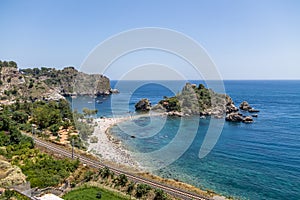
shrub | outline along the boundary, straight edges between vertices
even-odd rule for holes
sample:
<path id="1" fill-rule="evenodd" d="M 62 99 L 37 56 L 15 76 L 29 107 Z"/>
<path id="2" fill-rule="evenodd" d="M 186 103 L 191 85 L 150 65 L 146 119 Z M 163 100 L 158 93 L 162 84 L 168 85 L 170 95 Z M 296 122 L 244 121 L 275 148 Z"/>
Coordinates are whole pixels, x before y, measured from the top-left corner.
<path id="1" fill-rule="evenodd" d="M 136 197 L 140 198 L 147 194 L 151 189 L 151 187 L 149 185 L 145 184 L 138 184 L 136 191 Z"/>
<path id="2" fill-rule="evenodd" d="M 90 143 L 97 143 L 98 141 L 98 137 L 94 136 L 90 138 Z"/>
<path id="3" fill-rule="evenodd" d="M 109 168 L 107 167 L 103 167 L 105 168 L 100 169 L 100 171 L 99 171 L 102 178 L 109 178 L 110 175 L 111 177 L 111 172 Z"/>
<path id="4" fill-rule="evenodd" d="M 159 189 L 155 189 L 155 195 L 154 200 L 166 200 L 167 199 L 167 195 L 166 194 L 163 190 Z"/>
<path id="5" fill-rule="evenodd" d="M 49 128 L 51 132 L 52 132 L 54 136 L 57 136 L 58 135 L 57 132 L 59 129 L 59 125 L 55 124 L 54 124 L 49 127 Z"/>
<path id="6" fill-rule="evenodd" d="M 119 185 L 123 187 L 127 184 L 128 180 L 129 179 L 125 176 L 127 175 L 121 174 L 117 177 L 116 177 L 114 181 L 117 186 Z"/>
<path id="7" fill-rule="evenodd" d="M 91 171 L 86 171 L 84 175 L 84 179 L 87 183 L 89 181 L 93 178 L 93 172 Z"/>
<path id="8" fill-rule="evenodd" d="M 97 199 L 101 199 L 102 197 L 102 193 L 100 192 L 98 192 L 96 196 Z"/>
<path id="9" fill-rule="evenodd" d="M 128 186 L 127 190 L 127 194 L 130 194 L 131 195 L 134 189 L 135 185 L 135 183 L 131 181 L 129 185 Z"/>

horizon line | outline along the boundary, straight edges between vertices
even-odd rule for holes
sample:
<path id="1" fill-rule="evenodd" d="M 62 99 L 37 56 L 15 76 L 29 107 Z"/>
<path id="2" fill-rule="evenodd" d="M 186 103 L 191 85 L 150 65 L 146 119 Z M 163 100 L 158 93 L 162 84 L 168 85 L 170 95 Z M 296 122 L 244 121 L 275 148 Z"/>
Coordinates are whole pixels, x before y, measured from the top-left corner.
<path id="1" fill-rule="evenodd" d="M 179 79 L 181 80 L 171 79 L 160 80 L 152 79 L 130 79 L 122 80 L 114 79 L 110 79 L 110 81 L 300 81 L 300 79 L 224 79 L 220 80 L 212 79 L 207 80 L 199 79 Z"/>

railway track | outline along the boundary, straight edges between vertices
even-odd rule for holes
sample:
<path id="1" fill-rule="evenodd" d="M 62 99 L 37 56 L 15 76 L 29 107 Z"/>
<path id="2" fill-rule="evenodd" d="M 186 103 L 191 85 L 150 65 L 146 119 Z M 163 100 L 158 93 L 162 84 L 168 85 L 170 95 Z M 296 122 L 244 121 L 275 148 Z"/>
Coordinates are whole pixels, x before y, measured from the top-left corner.
<path id="1" fill-rule="evenodd" d="M 127 172 L 104 164 L 100 162 L 78 154 L 74 154 L 74 157 L 77 158 L 83 163 L 91 167 L 98 168 L 96 169 L 107 167 L 116 174 L 118 175 L 120 174 L 124 174 L 131 180 L 138 183 L 148 184 L 154 188 L 161 189 L 170 194 L 181 199 L 188 200 L 188 199 L 207 200 L 212 200 L 212 199 L 201 195 L 186 191 L 185 191 L 181 189 L 170 186 L 151 180 L 141 177 L 138 176 Z M 72 152 L 69 151 L 55 144 L 48 142 L 42 140 L 37 138 L 33 137 L 35 144 L 39 146 L 43 147 L 55 153 L 58 153 L 65 157 L 70 158 L 72 158 Z"/>

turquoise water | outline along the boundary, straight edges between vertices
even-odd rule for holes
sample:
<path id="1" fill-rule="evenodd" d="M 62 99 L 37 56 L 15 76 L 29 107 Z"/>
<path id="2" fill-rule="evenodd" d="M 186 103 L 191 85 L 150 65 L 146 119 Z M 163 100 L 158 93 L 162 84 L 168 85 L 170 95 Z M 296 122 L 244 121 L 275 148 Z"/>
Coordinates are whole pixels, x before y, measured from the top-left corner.
<path id="1" fill-rule="evenodd" d="M 300 199 L 300 81 L 225 81 L 226 92 L 233 98 L 237 105 L 246 100 L 254 107 L 261 111 L 253 124 L 233 123 L 225 122 L 222 133 L 214 149 L 204 158 L 200 159 L 198 154 L 209 124 L 211 119 L 200 119 L 198 130 L 193 142 L 180 158 L 167 167 L 154 171 L 158 175 L 169 178 L 175 178 L 197 186 L 204 189 L 211 189 L 225 195 L 239 197 L 245 199 Z M 134 111 L 134 103 L 145 97 L 150 99 L 154 105 L 164 96 L 171 96 L 176 89 L 173 92 L 158 84 L 148 84 L 134 91 L 127 91 L 125 86 L 120 94 L 112 97 L 100 98 L 103 103 L 90 104 L 99 110 L 98 116 L 112 116 L 111 107 L 121 105 L 115 110 L 126 115 Z M 157 134 L 146 138 L 132 138 L 117 126 L 112 129 L 112 133 L 121 140 L 131 150 L 137 152 L 149 152 L 157 150 L 169 144 L 177 133 L 181 120 L 193 120 L 193 118 L 175 118 L 169 117 L 164 126 Z M 146 126 L 150 123 L 149 118 L 144 117 L 135 121 L 135 125 Z M 132 124 L 124 122 L 124 126 L 134 134 L 138 134 Z M 79 109 L 85 104 L 86 100 L 79 99 L 76 105 Z M 183 83 L 173 82 L 171 84 L 179 91 Z M 126 94 L 131 95 L 129 103 L 125 104 Z M 137 84 L 133 82 L 125 82 L 130 90 L 129 84 Z M 110 104 L 113 97 L 116 103 Z"/>

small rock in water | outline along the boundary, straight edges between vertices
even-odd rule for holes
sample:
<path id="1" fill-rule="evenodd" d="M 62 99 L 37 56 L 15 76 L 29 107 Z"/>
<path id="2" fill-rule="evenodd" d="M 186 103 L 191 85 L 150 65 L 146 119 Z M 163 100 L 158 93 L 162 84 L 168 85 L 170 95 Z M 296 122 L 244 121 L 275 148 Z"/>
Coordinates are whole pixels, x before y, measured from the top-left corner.
<path id="1" fill-rule="evenodd" d="M 240 113 L 236 112 L 237 113 L 233 113 L 227 114 L 225 119 L 226 121 L 237 122 L 252 123 L 253 121 L 252 117 L 250 116 L 244 116 Z"/>
<path id="2" fill-rule="evenodd" d="M 229 115 L 228 113 L 225 119 L 227 121 L 235 122 L 239 122 L 243 121 L 243 116 L 240 115 L 240 113 L 230 113 Z"/>
<path id="3" fill-rule="evenodd" d="M 252 108 L 247 101 L 243 101 L 240 105 L 240 107 L 239 107 L 241 110 L 248 111 L 252 109 Z"/>
<path id="4" fill-rule="evenodd" d="M 135 110 L 138 111 L 145 111 L 143 112 L 148 111 L 151 109 L 151 104 L 149 100 L 145 98 L 143 99 L 142 99 L 137 103 L 135 105 Z"/>
<path id="5" fill-rule="evenodd" d="M 250 116 L 248 116 L 244 118 L 243 121 L 245 123 L 252 123 L 253 121 L 252 117 Z"/>
<path id="6" fill-rule="evenodd" d="M 258 117 L 258 114 L 253 114 L 252 117 Z"/>
<path id="7" fill-rule="evenodd" d="M 253 109 L 249 109 L 248 112 L 252 113 L 256 112 L 260 112 L 261 111 L 251 108 Z"/>

